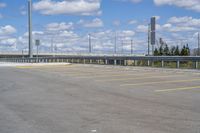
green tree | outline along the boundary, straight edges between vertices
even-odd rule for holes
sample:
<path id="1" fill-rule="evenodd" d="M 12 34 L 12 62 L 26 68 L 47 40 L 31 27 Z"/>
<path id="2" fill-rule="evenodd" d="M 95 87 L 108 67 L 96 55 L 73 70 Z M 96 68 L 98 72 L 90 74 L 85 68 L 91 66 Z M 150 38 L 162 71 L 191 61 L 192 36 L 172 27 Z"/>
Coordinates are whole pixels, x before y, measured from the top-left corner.
<path id="1" fill-rule="evenodd" d="M 172 46 L 170 50 L 170 55 L 172 56 L 176 55 L 175 54 L 176 47 L 174 46 Z"/>
<path id="2" fill-rule="evenodd" d="M 163 51 L 163 55 L 167 55 L 166 56 L 170 55 L 170 53 L 168 45 L 166 44 Z"/>
<path id="3" fill-rule="evenodd" d="M 164 55 L 163 54 L 163 47 L 161 45 L 159 48 L 159 52 L 158 50 L 160 56 Z"/>
<path id="4" fill-rule="evenodd" d="M 180 55 L 179 46 L 177 45 L 175 49 L 174 55 L 179 56 Z"/>
<path id="5" fill-rule="evenodd" d="M 159 54 L 159 52 L 157 48 L 155 48 L 154 52 L 154 56 L 158 56 Z"/>
<path id="6" fill-rule="evenodd" d="M 184 45 L 181 51 L 181 56 L 189 56 L 190 52 L 188 51 L 190 51 L 188 46 L 186 46 Z"/>
<path id="7" fill-rule="evenodd" d="M 188 43 L 186 46 L 187 54 L 188 57 L 190 54 L 190 49 Z"/>

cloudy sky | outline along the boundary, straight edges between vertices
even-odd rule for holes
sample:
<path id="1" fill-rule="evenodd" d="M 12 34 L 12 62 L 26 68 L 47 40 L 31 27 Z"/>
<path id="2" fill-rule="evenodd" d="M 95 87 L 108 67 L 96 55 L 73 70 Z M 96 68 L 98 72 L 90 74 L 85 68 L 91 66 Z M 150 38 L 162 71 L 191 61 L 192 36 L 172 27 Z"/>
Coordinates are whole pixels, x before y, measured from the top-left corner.
<path id="1" fill-rule="evenodd" d="M 146 53 L 147 49 L 147 33 L 149 20 L 151 16 L 156 16 L 157 20 L 157 40 L 161 38 L 171 46 L 174 45 L 183 45 L 187 43 L 193 48 L 197 47 L 197 34 L 200 30 L 200 0 L 33 0 L 33 29 L 34 39 L 41 39 L 40 51 L 50 52 L 55 49 L 60 52 L 88 52 L 88 34 L 91 34 L 93 52 L 100 53 L 112 53 L 114 50 L 114 45 L 116 42 L 118 53 L 130 53 L 130 43 L 132 39 L 134 43 L 134 52 L 142 54 Z M 0 0 L 0 51 L 19 51 L 26 50 L 28 46 L 27 39 L 28 36 L 27 31 L 27 0 Z"/>

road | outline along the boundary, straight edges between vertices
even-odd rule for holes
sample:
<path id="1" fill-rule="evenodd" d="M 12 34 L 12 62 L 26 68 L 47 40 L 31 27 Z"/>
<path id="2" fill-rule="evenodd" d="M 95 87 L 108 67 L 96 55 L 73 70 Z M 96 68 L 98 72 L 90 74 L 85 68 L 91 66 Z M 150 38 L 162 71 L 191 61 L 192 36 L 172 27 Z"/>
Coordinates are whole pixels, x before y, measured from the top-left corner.
<path id="1" fill-rule="evenodd" d="M 200 133 L 200 71 L 184 70 L 134 67 L 130 67 L 91 65 L 74 65 L 50 66 L 32 66 L 0 67 L 0 133 L 95 133 L 183 133 Z"/>

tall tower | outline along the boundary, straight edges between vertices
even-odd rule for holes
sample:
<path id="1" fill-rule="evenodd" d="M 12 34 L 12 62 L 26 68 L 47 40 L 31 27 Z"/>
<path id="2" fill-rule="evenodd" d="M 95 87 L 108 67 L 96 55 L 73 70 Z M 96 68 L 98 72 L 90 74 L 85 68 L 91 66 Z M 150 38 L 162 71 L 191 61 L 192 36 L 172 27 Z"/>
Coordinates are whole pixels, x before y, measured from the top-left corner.
<path id="1" fill-rule="evenodd" d="M 200 56 L 200 33 L 198 31 L 198 56 Z"/>
<path id="2" fill-rule="evenodd" d="M 152 49 L 152 53 L 153 55 L 155 45 L 156 43 L 156 17 L 152 17 L 151 20 L 151 41 Z"/>
<path id="3" fill-rule="evenodd" d="M 32 0 L 28 0 L 28 20 L 29 34 L 29 57 L 32 58 L 33 56 L 33 46 L 32 42 L 33 44 L 32 39 Z"/>

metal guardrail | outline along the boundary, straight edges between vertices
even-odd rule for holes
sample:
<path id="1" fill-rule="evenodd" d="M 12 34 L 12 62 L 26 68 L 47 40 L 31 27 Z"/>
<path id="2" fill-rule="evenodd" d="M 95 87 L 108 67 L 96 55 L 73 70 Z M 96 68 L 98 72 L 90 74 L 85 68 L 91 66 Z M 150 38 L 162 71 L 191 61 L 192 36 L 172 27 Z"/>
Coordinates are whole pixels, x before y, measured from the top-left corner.
<path id="1" fill-rule="evenodd" d="M 75 63 L 92 64 L 96 64 L 115 65 L 127 65 L 128 63 L 128 62 L 132 61 L 135 66 L 137 66 L 139 61 L 141 61 L 146 62 L 146 66 L 154 66 L 155 61 L 156 62 L 160 62 L 161 66 L 159 67 L 165 67 L 165 62 L 176 62 L 176 67 L 179 68 L 180 68 L 180 63 L 183 62 L 193 62 L 194 64 L 194 68 L 199 68 L 200 57 L 196 56 L 118 56 L 120 55 L 109 56 L 101 55 L 103 56 L 97 55 L 99 56 L 91 55 L 65 55 L 67 56 L 49 57 L 30 58 L 0 58 L 0 62 L 18 62 L 29 63 L 46 62 L 44 63 L 53 62 L 64 62 Z"/>

